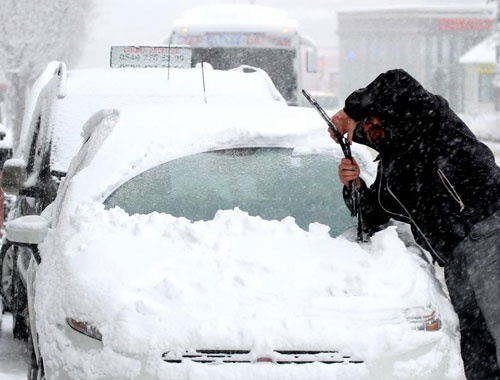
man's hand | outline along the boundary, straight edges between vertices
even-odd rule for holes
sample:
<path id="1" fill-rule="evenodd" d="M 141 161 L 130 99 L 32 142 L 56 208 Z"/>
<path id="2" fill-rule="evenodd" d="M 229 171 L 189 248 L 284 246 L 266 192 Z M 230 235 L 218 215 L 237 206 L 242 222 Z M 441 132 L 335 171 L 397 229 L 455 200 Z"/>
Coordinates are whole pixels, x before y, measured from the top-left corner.
<path id="1" fill-rule="evenodd" d="M 347 132 L 347 138 L 350 144 L 352 144 L 352 137 L 357 123 L 344 112 L 344 110 L 340 110 L 334 115 L 333 115 L 331 119 L 339 131 L 341 135 L 345 135 Z M 329 132 L 331 137 L 334 141 L 338 143 L 337 139 L 332 131 L 329 127 Z"/>
<path id="2" fill-rule="evenodd" d="M 341 182 L 348 188 L 350 181 L 355 181 L 356 187 L 359 187 L 361 183 L 359 178 L 360 170 L 358 164 L 354 158 L 351 160 L 343 157 L 339 166 L 339 177 Z"/>

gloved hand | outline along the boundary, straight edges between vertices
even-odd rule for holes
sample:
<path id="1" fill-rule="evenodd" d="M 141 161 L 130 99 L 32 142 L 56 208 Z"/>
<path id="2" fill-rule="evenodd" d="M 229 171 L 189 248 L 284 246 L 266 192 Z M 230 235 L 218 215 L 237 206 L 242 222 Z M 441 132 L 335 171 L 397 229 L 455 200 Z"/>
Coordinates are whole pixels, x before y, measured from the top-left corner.
<path id="1" fill-rule="evenodd" d="M 349 187 L 350 181 L 354 181 L 354 182 L 358 188 L 361 183 L 359 178 L 360 172 L 359 165 L 353 157 L 352 161 L 346 158 L 343 158 L 339 166 L 339 172 L 338 172 L 340 180 L 348 189 Z"/>

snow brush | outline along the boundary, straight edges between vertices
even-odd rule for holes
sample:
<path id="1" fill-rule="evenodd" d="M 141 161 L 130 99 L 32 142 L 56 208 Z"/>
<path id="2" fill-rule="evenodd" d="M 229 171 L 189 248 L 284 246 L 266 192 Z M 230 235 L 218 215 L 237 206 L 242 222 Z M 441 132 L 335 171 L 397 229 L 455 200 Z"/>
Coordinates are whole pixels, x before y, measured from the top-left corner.
<path id="1" fill-rule="evenodd" d="M 333 122 L 316 100 L 304 89 L 302 89 L 302 93 L 312 106 L 316 109 L 332 131 L 333 131 L 342 150 L 345 157 L 353 162 L 349 141 L 343 136 L 342 136 Z M 364 235 L 364 224 L 360 206 L 361 202 L 360 194 L 353 181 L 349 181 L 349 187 L 351 194 L 351 201 L 353 206 L 351 214 L 352 217 L 357 217 L 357 242 L 366 242 L 367 240 Z"/>

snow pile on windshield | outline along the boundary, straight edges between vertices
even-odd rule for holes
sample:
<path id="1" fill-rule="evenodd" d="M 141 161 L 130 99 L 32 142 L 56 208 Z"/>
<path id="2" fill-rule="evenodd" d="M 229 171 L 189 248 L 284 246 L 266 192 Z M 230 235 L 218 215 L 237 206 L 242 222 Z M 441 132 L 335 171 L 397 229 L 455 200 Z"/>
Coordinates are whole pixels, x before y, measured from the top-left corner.
<path id="1" fill-rule="evenodd" d="M 277 350 L 335 350 L 366 362 L 356 369 L 354 378 L 363 379 L 368 367 L 378 365 L 377 358 L 411 351 L 418 346 L 435 343 L 425 360 L 415 369 L 415 361 L 399 363 L 398 370 L 428 371 L 440 365 L 440 360 L 451 348 L 458 358 L 459 352 L 444 332 L 426 333 L 411 330 L 404 316 L 404 309 L 425 306 L 439 307 L 443 319 L 456 323 L 454 315 L 443 294 L 436 291 L 422 259 L 407 249 L 393 227 L 376 234 L 371 245 L 360 245 L 343 238 L 330 238 L 327 225 L 311 224 L 308 231 L 301 230 L 291 217 L 278 221 L 266 221 L 238 210 L 219 211 L 213 220 L 195 222 L 165 214 L 129 215 L 119 208 L 105 210 L 101 204 L 89 203 L 79 207 L 68 225 L 60 225 L 50 232 L 41 249 L 42 260 L 37 279 L 37 322 L 45 361 L 60 364 L 75 378 L 92 379 L 110 371 L 118 378 L 138 375 L 142 365 L 132 356 L 139 355 L 147 361 L 146 372 L 158 378 L 168 378 L 178 371 L 184 371 L 201 379 L 226 378 L 241 378 L 253 370 L 260 379 L 276 378 L 278 369 L 262 370 L 261 366 L 214 366 L 199 368 L 200 364 L 182 366 L 168 365 L 162 361 L 162 354 L 168 352 L 172 355 L 191 349 L 247 349 L 261 356 Z M 90 323 L 102 333 L 103 350 L 78 351 L 58 325 L 65 326 L 67 317 Z M 347 367 L 334 365 L 305 365 L 279 369 L 293 378 L 330 379 L 346 379 Z"/>

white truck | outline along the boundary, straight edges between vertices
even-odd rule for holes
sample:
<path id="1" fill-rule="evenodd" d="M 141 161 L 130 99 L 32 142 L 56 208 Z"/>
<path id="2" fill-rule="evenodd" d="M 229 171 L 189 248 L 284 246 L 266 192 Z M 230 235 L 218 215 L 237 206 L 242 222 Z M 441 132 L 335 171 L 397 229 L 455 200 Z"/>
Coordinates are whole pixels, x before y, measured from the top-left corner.
<path id="1" fill-rule="evenodd" d="M 286 11 L 256 5 L 234 4 L 226 4 L 194 8 L 184 12 L 181 17 L 174 21 L 172 32 L 162 43 L 166 45 L 188 45 L 192 47 L 192 66 L 204 61 L 209 63 L 216 69 L 226 70 L 244 65 L 258 67 L 267 72 L 289 105 L 303 104 L 300 92 L 304 74 L 316 72 L 317 51 L 313 41 L 299 34 L 297 21 L 288 17 Z"/>

